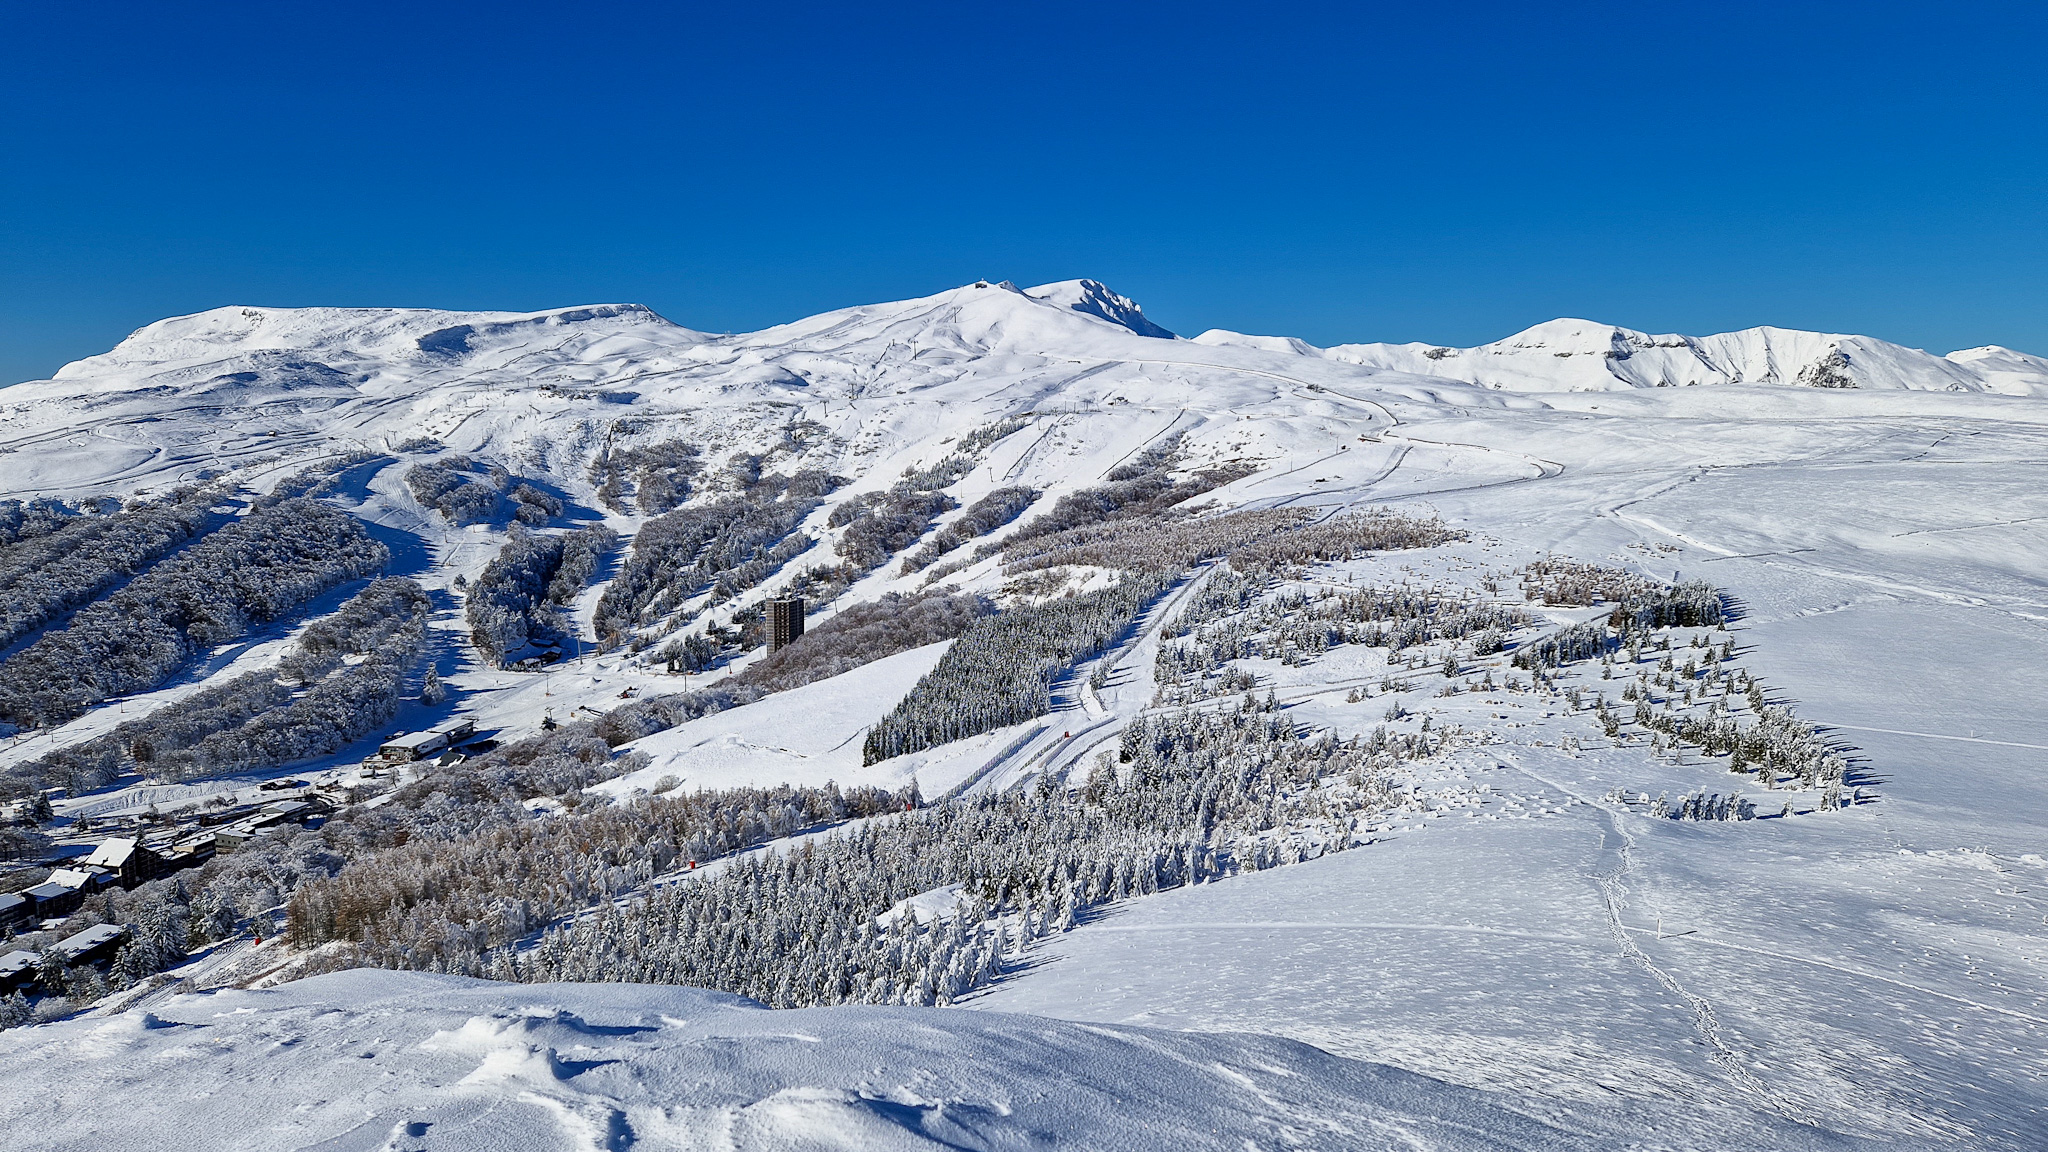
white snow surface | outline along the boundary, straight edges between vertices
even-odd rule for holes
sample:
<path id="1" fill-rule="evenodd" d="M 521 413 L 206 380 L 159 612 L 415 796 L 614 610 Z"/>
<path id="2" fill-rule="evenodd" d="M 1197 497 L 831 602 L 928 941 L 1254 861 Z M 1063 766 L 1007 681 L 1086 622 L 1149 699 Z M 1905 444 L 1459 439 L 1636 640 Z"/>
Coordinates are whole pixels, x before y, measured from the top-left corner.
<path id="1" fill-rule="evenodd" d="M 1164 436 L 1182 435 L 1188 467 L 1242 460 L 1257 471 L 1209 496 L 1222 507 L 1393 507 L 1440 514 L 1474 539 L 1447 549 L 1375 557 L 1318 577 L 1463 582 L 1549 554 L 1716 582 L 1737 600 L 1743 664 L 1855 751 L 1875 799 L 1835 813 L 1719 825 L 1669 821 L 1605 799 L 1615 787 L 1673 795 L 1741 783 L 1601 740 L 1590 720 L 1508 697 L 1400 698 L 1488 737 L 1417 778 L 1421 808 L 1369 831 L 1361 849 L 1118 905 L 1030 952 L 1028 963 L 960 1010 L 834 1009 L 770 1012 L 702 992 L 636 987 L 517 987 L 412 975 L 352 972 L 263 991 L 154 996 L 126 1014 L 4 1032 L 6 1141 L 37 1148 L 1203 1147 L 2041 1149 L 2048 1141 L 2048 660 L 2048 360 L 1994 347 L 1936 356 L 1866 338 L 1762 328 L 1694 339 L 1560 319 L 1479 349 L 1309 343 L 1215 332 L 1178 340 L 1101 284 L 1073 281 L 1024 290 L 998 283 L 828 313 L 756 333 L 706 335 L 629 305 L 518 314 L 386 309 L 225 309 L 161 322 L 45 381 L 0 389 L 0 496 L 133 494 L 222 469 L 258 488 L 341 451 L 394 453 L 339 494 L 394 550 L 392 569 L 440 592 L 479 573 L 505 537 L 498 529 L 450 529 L 405 492 L 400 443 L 422 435 L 551 485 L 596 517 L 586 465 L 603 446 L 694 439 L 714 464 L 741 448 L 850 477 L 834 502 L 941 459 L 964 433 L 1007 415 L 1026 420 L 950 492 L 964 504 L 1003 484 L 1072 492 Z M 1052 775 L 1076 778 L 1150 700 L 1157 613 L 1090 688 L 1081 668 L 1043 720 L 862 769 L 859 736 L 938 655 L 923 649 L 642 740 L 653 766 L 612 785 L 917 781 L 928 796 Z M 400 717 L 406 729 L 458 712 L 506 735 L 680 683 L 625 654 L 580 655 L 546 677 L 476 668 L 452 608 L 434 621 L 453 702 Z M 1346 701 L 1387 672 L 1380 652 L 1339 648 L 1314 665 L 1256 669 L 1300 721 L 1354 735 L 1379 724 L 1388 700 Z M 280 654 L 275 634 L 226 649 L 187 683 L 106 707 L 8 753 L 30 756 Z M 151 802 L 140 785 L 67 804 L 106 813 Z M 889 567 L 862 581 L 850 599 L 918 588 Z M 998 594 L 1005 578 L 986 560 L 947 581 Z M 829 433 L 782 452 L 783 430 L 807 419 Z M 286 774 L 338 772 L 365 747 Z"/>
<path id="2" fill-rule="evenodd" d="M 669 776 L 688 790 L 788 784 L 816 787 L 831 782 L 899 787 L 913 776 L 901 758 L 863 769 L 861 738 L 939 659 L 951 642 L 942 642 L 887 657 L 850 674 L 825 679 L 635 741 L 630 747 L 651 756 L 650 766 L 595 786 L 595 790 L 622 796 L 635 790 L 648 791 Z"/>
<path id="3" fill-rule="evenodd" d="M 330 1152 L 663 1149 L 691 1152 L 1083 1148 L 1101 1150 L 1280 1148 L 1509 1151 L 1642 1148 L 1622 1133 L 1649 1120 L 1616 1107 L 1565 1120 L 1503 1098 L 1272 1037 L 1203 1035 L 941 1009 L 849 1008 L 771 1011 L 723 993 L 632 985 L 503 986 L 455 977 L 350 971 L 276 989 L 180 998 L 164 1008 L 0 1034 L 11 1089 L 0 1101 L 9 1146 L 55 1152 L 268 1149 Z M 1853 1147 L 1764 1119 L 1734 1127 L 1721 1147 L 1784 1150 Z"/>

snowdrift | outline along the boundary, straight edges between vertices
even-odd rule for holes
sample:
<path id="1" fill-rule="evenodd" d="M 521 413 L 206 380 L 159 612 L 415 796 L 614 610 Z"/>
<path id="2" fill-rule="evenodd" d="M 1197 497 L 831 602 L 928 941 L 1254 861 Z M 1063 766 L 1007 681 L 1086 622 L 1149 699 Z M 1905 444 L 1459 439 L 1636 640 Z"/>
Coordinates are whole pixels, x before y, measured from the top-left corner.
<path id="1" fill-rule="evenodd" d="M 11 1086 L 0 1112 L 12 1146 L 99 1152 L 235 1149 L 490 1149 L 505 1152 L 601 1149 L 868 1150 L 1077 1148 L 1118 1150 L 1288 1148 L 1488 1151 L 1641 1147 L 1613 1133 L 1636 1118 L 1612 1112 L 1562 1128 L 1512 1100 L 1278 1039 L 1086 1025 L 988 1012 L 884 1008 L 772 1011 L 721 993 L 637 985 L 509 985 L 421 974 L 357 971 L 305 980 L 278 990 L 181 997 L 154 1014 L 140 1011 L 0 1034 Z M 1752 1129 L 1664 1147 L 1787 1149 L 1853 1147 L 1761 1121 Z"/>

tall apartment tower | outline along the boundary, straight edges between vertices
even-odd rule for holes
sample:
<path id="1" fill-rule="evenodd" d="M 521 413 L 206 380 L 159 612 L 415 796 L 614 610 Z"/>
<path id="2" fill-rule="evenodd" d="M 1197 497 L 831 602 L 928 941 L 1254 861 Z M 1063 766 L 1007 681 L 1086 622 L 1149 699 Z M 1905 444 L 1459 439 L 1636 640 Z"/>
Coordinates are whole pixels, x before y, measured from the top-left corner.
<path id="1" fill-rule="evenodd" d="M 804 635 L 805 617 L 805 600 L 801 597 L 787 597 L 769 601 L 769 651 L 773 653 Z"/>

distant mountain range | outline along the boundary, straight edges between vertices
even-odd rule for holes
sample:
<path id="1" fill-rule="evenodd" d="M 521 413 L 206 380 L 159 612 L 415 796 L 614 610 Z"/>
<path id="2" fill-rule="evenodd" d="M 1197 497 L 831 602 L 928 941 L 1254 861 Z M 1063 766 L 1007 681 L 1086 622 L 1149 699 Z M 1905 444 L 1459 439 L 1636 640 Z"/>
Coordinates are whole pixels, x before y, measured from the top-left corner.
<path id="1" fill-rule="evenodd" d="M 1149 320 L 1137 303 L 1092 280 L 1073 280 L 1026 289 L 984 281 L 927 297 L 841 309 L 752 333 L 717 335 L 678 326 L 642 305 L 609 304 L 520 313 L 381 308 L 220 308 L 146 325 L 108 352 L 65 365 L 53 378 L 0 389 L 0 448 L 13 448 L 13 467 L 0 466 L 0 492 L 129 490 L 196 472 L 350 446 L 383 450 L 412 437 L 437 436 L 464 450 L 525 453 L 543 470 L 574 476 L 631 415 L 689 422 L 715 441 L 719 422 L 738 439 L 760 419 L 750 405 L 795 406 L 815 415 L 859 409 L 872 446 L 900 447 L 941 429 L 1032 409 L 1123 404 L 1223 417 L 1251 406 L 1276 413 L 1298 407 L 1307 386 L 1361 389 L 1412 402 L 1488 406 L 1470 390 L 1531 394 L 1730 385 L 1945 391 L 2048 397 L 2048 359 L 1990 346 L 1938 356 L 1868 337 L 1761 328 L 1703 337 L 1648 334 L 1582 320 L 1558 319 L 1476 349 L 1377 343 L 1318 348 L 1297 339 L 1211 331 L 1186 340 Z"/>
<path id="2" fill-rule="evenodd" d="M 1349 344 L 1320 349 L 1291 338 L 1255 337 L 1214 329 L 1194 339 L 1212 346 L 1247 346 L 1294 355 L 1320 357 L 1373 369 L 1444 378 L 1509 390 L 1535 392 L 1751 384 L 1836 388 L 1884 388 L 1981 392 L 2038 396 L 2048 395 L 2048 360 L 1992 345 L 1938 356 L 1869 337 L 1760 327 L 1702 337 L 1649 334 L 1586 320 L 1562 318 L 1539 324 L 1506 339 L 1472 348 L 1390 343 Z"/>

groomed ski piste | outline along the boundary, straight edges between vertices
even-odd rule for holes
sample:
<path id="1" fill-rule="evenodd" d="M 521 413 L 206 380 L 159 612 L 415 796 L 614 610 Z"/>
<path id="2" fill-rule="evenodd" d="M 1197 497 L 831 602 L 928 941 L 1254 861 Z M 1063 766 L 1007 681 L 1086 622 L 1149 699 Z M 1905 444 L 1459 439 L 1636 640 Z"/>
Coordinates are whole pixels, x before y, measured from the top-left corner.
<path id="1" fill-rule="evenodd" d="M 2048 1143 L 2048 510 L 2048 361 L 1999 348 L 1934 356 L 1867 338 L 1765 329 L 1691 339 L 1560 320 L 1475 350 L 1167 333 L 1099 283 L 985 284 L 738 335 L 700 334 L 628 304 L 525 314 L 235 307 L 152 324 L 109 353 L 0 392 L 0 499 L 131 497 L 220 482 L 222 518 L 323 461 L 338 469 L 314 497 L 357 518 L 432 600 L 426 651 L 448 698 L 421 704 L 416 670 L 393 720 L 328 756 L 168 783 L 139 772 L 55 801 L 51 830 L 261 795 L 281 778 L 392 795 L 360 765 L 386 736 L 461 717 L 504 744 L 661 695 L 744 683 L 761 650 L 708 638 L 852 551 L 834 510 L 936 468 L 953 508 L 915 526 L 928 546 L 992 492 L 1033 489 L 1029 510 L 907 572 L 908 546 L 828 587 L 808 627 L 887 595 L 952 590 L 1010 612 L 1114 586 L 1115 572 L 1084 562 L 1031 567 L 996 549 L 1068 494 L 1094 490 L 1154 448 L 1179 481 L 1208 475 L 1196 519 L 1297 510 L 1303 523 L 1336 523 L 1382 510 L 1445 528 L 1442 541 L 1253 570 L 1214 554 L 1176 573 L 1116 636 L 1053 676 L 1045 714 L 894 756 L 867 755 L 869 738 L 960 641 L 927 643 L 634 739 L 584 804 L 772 785 L 915 788 L 925 803 L 1114 783 L 1146 727 L 1254 716 L 1303 740 L 1376 741 L 1385 759 L 1272 795 L 1269 822 L 1220 849 L 1235 863 L 1194 883 L 994 918 L 1003 951 L 951 1004 L 770 1008 L 716 991 L 640 984 L 511 983 L 370 968 L 301 977 L 324 952 L 292 949 L 276 908 L 136 986 L 0 1035 L 6 1142 L 37 1148 L 821 1148 L 2036 1149 Z M 654 510 L 603 494 L 592 461 L 684 441 L 700 452 L 687 510 L 719 497 L 720 469 L 738 453 L 773 478 L 815 469 L 845 479 L 810 507 L 765 576 L 656 603 L 625 638 L 596 624 Z M 480 655 L 464 605 L 514 531 L 506 516 L 462 524 L 423 501 L 409 471 L 461 456 L 561 502 L 538 534 L 604 523 L 620 540 L 571 599 L 547 664 L 503 668 Z M 353 579 L 204 653 L 160 684 L 0 741 L 0 770 L 15 771 L 279 660 L 367 582 Z M 1753 727 L 1778 708 L 1815 729 L 1836 766 L 1768 773 L 1675 735 L 1689 722 Z M 1722 594 L 1720 621 L 1618 625 L 1594 655 L 1535 661 L 1544 639 L 1614 619 L 1623 600 L 1704 581 Z M 733 857 L 653 869 L 531 931 L 521 948 L 746 863 Z M 1476 622 L 1389 642 L 1376 591 Z M 971 903 L 952 886 L 903 900 L 880 919 L 943 927 Z M 749 845 L 752 861 L 901 818 L 886 812 Z M 533 821 L 570 818 L 543 798 Z"/>

